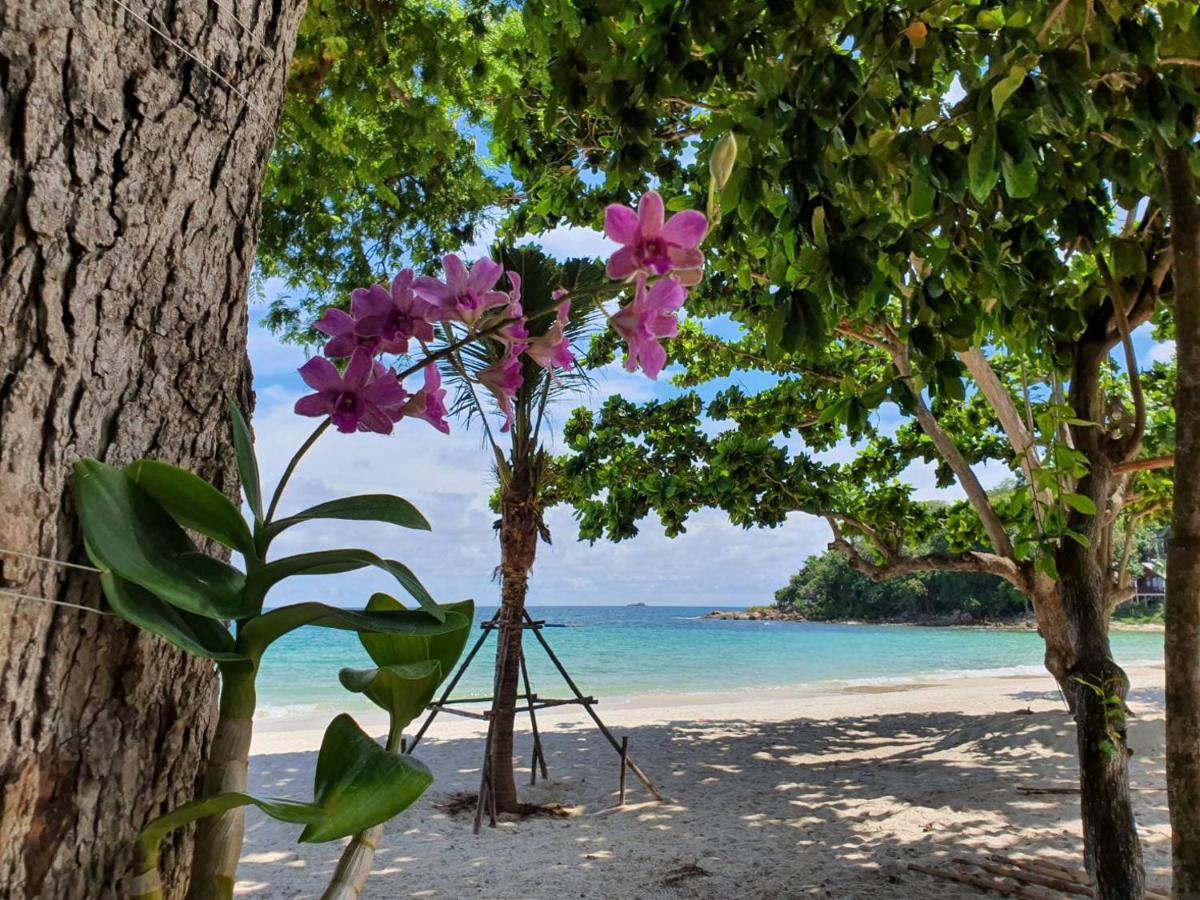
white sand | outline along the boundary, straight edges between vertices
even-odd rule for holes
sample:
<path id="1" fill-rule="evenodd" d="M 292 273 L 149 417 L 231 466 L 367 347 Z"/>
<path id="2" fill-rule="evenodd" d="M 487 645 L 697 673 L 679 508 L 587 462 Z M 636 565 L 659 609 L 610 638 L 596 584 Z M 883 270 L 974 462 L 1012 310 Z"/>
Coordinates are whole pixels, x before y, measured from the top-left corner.
<path id="1" fill-rule="evenodd" d="M 454 794 L 478 789 L 483 729 L 471 720 L 441 715 L 417 751 L 438 778 L 421 802 L 388 825 L 364 898 L 768 898 L 819 897 L 844 898 L 981 896 L 967 888 L 903 870 L 904 864 L 988 852 L 1032 853 L 1077 865 L 1082 855 L 1077 795 L 1025 796 L 1016 786 L 1075 785 L 1074 730 L 1049 677 L 1020 676 L 802 693 L 657 697 L 599 703 L 597 710 L 617 735 L 630 736 L 630 753 L 671 800 L 654 804 L 631 776 L 626 807 L 615 809 L 619 759 L 578 707 L 540 714 L 551 780 L 523 790 L 525 800 L 568 805 L 573 817 L 506 822 L 475 837 L 470 815 L 452 817 L 438 807 Z M 1169 836 L 1163 774 L 1162 669 L 1132 669 L 1132 779 L 1150 879 L 1162 883 L 1169 868 Z M 250 813 L 237 893 L 249 897 L 319 897 L 343 844 L 297 845 L 297 828 Z M 250 776 L 253 793 L 307 798 L 324 721 L 257 722 Z M 520 775 L 527 783 L 530 737 L 518 734 Z M 381 718 L 361 723 L 379 732 Z"/>

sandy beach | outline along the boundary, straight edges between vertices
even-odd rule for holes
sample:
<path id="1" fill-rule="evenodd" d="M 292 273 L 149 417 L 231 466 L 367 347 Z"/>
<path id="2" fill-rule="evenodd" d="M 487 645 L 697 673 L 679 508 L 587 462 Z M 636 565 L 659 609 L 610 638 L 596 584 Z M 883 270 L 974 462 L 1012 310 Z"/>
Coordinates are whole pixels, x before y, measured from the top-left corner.
<path id="1" fill-rule="evenodd" d="M 510 898 L 849 898 L 981 896 L 971 889 L 906 870 L 907 864 L 998 852 L 1080 864 L 1082 847 L 1077 795 L 1025 795 L 1017 787 L 1074 787 L 1076 780 L 1074 729 L 1050 676 L 1013 676 L 751 694 L 652 696 L 602 701 L 596 709 L 617 735 L 630 737 L 630 753 L 670 800 L 656 804 L 631 776 L 625 807 L 617 807 L 618 757 L 579 708 L 565 707 L 538 715 L 549 762 L 549 780 L 524 789 L 526 800 L 567 806 L 570 817 L 505 821 L 474 836 L 470 813 L 447 813 L 448 800 L 478 788 L 483 731 L 479 722 L 441 715 L 415 754 L 433 768 L 437 781 L 417 805 L 388 825 L 364 898 Z M 1169 869 L 1169 838 L 1163 768 L 1162 669 L 1132 668 L 1131 773 L 1150 881 L 1162 884 Z M 272 821 L 251 811 L 236 892 L 240 897 L 319 897 L 343 844 L 298 845 L 295 827 Z M 250 769 L 250 790 L 261 795 L 308 797 L 324 720 L 287 719 L 257 722 Z M 531 745 L 527 718 L 517 742 L 526 783 Z M 361 721 L 373 734 L 383 730 L 381 717 Z"/>

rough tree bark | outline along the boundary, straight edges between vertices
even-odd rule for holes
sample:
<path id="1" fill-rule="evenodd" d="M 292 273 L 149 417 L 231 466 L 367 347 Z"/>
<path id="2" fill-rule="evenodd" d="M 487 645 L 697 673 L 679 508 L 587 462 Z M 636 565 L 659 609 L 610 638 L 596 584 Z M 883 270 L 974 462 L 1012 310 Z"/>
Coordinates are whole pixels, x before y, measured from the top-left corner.
<path id="1" fill-rule="evenodd" d="M 1187 147 L 1166 152 L 1166 181 L 1170 212 L 1177 350 L 1176 441 L 1172 532 L 1168 549 L 1165 644 L 1167 785 L 1172 833 L 1173 884 L 1176 898 L 1200 898 L 1200 476 L 1200 236 L 1200 207 L 1197 203 L 1196 186 L 1189 165 L 1189 151 Z"/>
<path id="2" fill-rule="evenodd" d="M 539 531 L 537 516 L 533 500 L 534 488 L 530 466 L 518 464 L 513 467 L 510 483 L 502 489 L 500 537 L 501 549 L 501 621 L 518 625 L 523 619 L 529 574 L 534 562 Z M 520 680 L 520 665 L 523 631 L 518 626 L 498 631 L 497 662 L 499 700 L 493 736 L 490 770 L 497 812 L 521 812 L 524 808 L 518 797 L 513 766 L 515 710 Z"/>
<path id="3" fill-rule="evenodd" d="M 260 193 L 303 3 L 227 1 L 254 36 L 215 5 L 124 3 L 219 72 L 244 98 L 113 1 L 10 0 L 0 6 L 0 478 L 0 548 L 83 562 L 68 483 L 72 461 L 87 455 L 118 464 L 147 455 L 186 465 L 232 494 L 237 488 L 224 409 L 227 400 L 251 401 L 246 345 L 246 291 L 258 230 Z M 134 834 L 147 819 L 193 796 L 215 713 L 213 669 L 109 616 L 4 596 L 0 598 L 0 896 L 78 898 L 124 894 Z M 0 553 L 0 586 L 8 591 L 95 607 L 102 605 L 93 576 Z M 164 885 L 171 896 L 181 895 L 189 852 L 182 836 L 164 853 Z"/>

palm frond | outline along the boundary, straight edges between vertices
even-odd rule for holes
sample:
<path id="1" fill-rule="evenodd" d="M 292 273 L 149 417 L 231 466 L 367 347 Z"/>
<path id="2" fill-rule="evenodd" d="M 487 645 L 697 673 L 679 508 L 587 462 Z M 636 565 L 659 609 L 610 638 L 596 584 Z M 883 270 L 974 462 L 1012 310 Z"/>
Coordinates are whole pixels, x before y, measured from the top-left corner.
<path id="1" fill-rule="evenodd" d="M 502 263 L 506 272 L 515 272 L 521 281 L 521 301 L 531 339 L 543 335 L 554 323 L 557 310 L 562 301 L 554 296 L 559 289 L 567 290 L 567 299 L 577 292 L 593 292 L 606 281 L 603 266 L 594 260 L 573 258 L 561 264 L 533 245 L 518 247 L 495 246 L 492 257 Z M 549 372 L 527 356 L 521 358 L 523 383 L 515 399 L 515 422 L 512 434 L 513 453 L 533 452 L 546 406 L 567 395 L 584 393 L 594 382 L 582 366 L 577 364 L 570 370 Z M 455 395 L 450 411 L 470 425 L 480 416 L 495 409 L 491 397 L 476 384 L 479 372 L 501 361 L 505 354 L 504 344 L 497 340 L 487 338 L 467 344 L 452 358 L 442 360 L 441 371 L 446 383 L 455 385 Z M 563 331 L 574 351 L 582 357 L 587 339 L 601 327 L 603 316 L 588 298 L 573 303 Z"/>

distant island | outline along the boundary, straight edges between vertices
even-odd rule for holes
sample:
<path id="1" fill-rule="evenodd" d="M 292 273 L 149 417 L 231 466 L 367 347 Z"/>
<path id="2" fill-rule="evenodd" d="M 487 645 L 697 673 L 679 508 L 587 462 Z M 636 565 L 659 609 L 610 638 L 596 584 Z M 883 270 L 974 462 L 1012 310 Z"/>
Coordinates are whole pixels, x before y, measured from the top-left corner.
<path id="1" fill-rule="evenodd" d="M 704 619 L 732 620 L 996 627 L 1033 629 L 1037 627 L 1029 603 L 1014 587 L 996 576 L 971 573 L 918 573 L 877 584 L 852 568 L 844 554 L 830 551 L 809 557 L 787 585 L 775 592 L 775 604 L 735 611 L 712 610 Z M 1118 624 L 1152 627 L 1161 624 L 1161 610 L 1129 604 L 1114 617 Z M 946 548 L 937 546 L 928 549 L 944 553 Z"/>
<path id="2" fill-rule="evenodd" d="M 645 607 L 648 605 L 643 602 L 637 602 L 633 603 L 626 604 L 627 607 Z"/>

